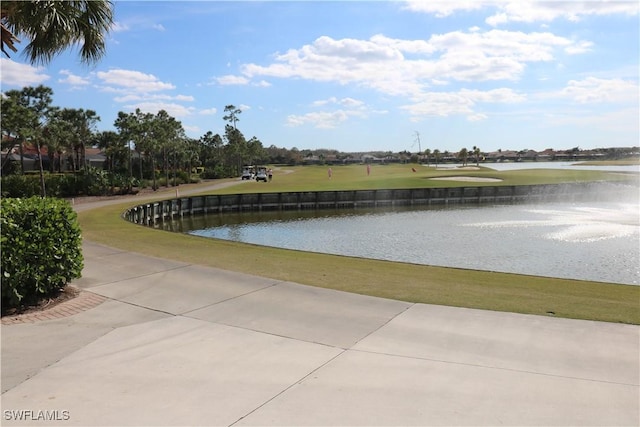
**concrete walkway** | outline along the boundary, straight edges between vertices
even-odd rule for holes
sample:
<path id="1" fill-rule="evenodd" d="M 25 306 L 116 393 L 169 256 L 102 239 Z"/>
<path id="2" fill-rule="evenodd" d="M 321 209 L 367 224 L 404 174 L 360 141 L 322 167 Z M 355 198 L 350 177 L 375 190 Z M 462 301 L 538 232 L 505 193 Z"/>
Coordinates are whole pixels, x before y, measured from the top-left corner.
<path id="1" fill-rule="evenodd" d="M 640 327 L 634 326 L 407 303 L 328 290 L 145 256 L 86 242 L 84 277 L 74 283 L 94 298 L 94 307 L 49 320 L 2 325 L 2 425 L 136 425 L 286 425 L 290 426 L 323 425 L 640 425 Z"/>

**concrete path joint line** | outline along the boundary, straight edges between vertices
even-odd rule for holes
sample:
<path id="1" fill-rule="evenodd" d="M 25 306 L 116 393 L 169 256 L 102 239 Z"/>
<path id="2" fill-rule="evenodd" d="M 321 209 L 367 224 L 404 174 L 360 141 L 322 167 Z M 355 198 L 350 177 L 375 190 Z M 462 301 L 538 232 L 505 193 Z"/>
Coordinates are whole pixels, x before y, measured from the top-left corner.
<path id="1" fill-rule="evenodd" d="M 290 336 L 267 331 L 263 330 L 245 327 L 229 323 L 222 322 L 218 321 L 214 322 L 192 317 L 181 315 L 177 316 L 208 322 L 214 324 L 238 329 L 257 333 L 275 337 L 287 339 L 305 343 L 313 344 L 325 347 L 337 349 L 344 351 L 350 350 L 350 348 L 346 348 L 341 346 L 333 345 L 321 342 L 311 340 L 307 340 L 297 337 Z"/>
<path id="2" fill-rule="evenodd" d="M 188 317 L 187 314 L 210 307 L 223 303 L 235 300 L 236 299 L 262 291 L 287 282 L 283 281 L 278 281 L 269 285 L 240 294 L 224 299 L 215 302 L 191 309 L 180 314 L 180 315 Z"/>
<path id="3" fill-rule="evenodd" d="M 143 309 L 170 316 L 175 317 L 180 316 L 180 314 L 177 314 L 165 311 L 155 308 L 123 300 L 115 299 L 112 300 L 117 301 L 124 304 Z M 134 295 L 136 294 L 131 294 Z"/>
<path id="4" fill-rule="evenodd" d="M 292 383 L 288 386 L 277 393 L 270 398 L 266 400 L 256 407 L 229 425 L 229 427 L 236 425 L 236 424 L 260 409 L 275 399 L 282 395 L 293 387 L 304 382 L 308 378 L 321 369 L 331 363 L 349 350 L 344 350 L 338 354 L 328 360 L 315 368 L 307 374 Z"/>
<path id="5" fill-rule="evenodd" d="M 354 343 L 354 346 L 361 341 L 374 334 L 383 328 L 391 322 L 400 316 L 404 313 L 411 308 L 417 304 L 413 303 L 409 305 L 403 310 L 399 312 L 395 315 L 391 317 L 384 323 L 374 330 L 371 331 L 367 334 L 358 340 Z"/>
<path id="6" fill-rule="evenodd" d="M 371 354 L 417 360 L 454 365 L 466 366 L 470 367 L 520 373 L 566 379 L 616 385 L 634 387 L 638 388 L 640 384 L 602 380 L 591 378 L 571 376 L 525 370 L 512 368 L 462 362 L 438 359 L 416 356 L 410 356 L 384 352 L 379 352 L 368 350 L 350 349 L 350 351 L 358 352 L 367 354 Z"/>
<path id="7" fill-rule="evenodd" d="M 175 271 L 193 266 L 193 264 L 188 264 L 186 265 L 173 267 L 162 270 L 139 275 L 134 275 L 121 279 L 99 284 L 99 285 L 95 286 L 96 289 L 102 286 L 114 284 L 124 282 L 135 279 L 141 279 L 139 278 L 149 277 L 157 274 Z M 145 289 L 141 289 L 143 290 L 130 294 L 133 295 L 145 291 Z"/>

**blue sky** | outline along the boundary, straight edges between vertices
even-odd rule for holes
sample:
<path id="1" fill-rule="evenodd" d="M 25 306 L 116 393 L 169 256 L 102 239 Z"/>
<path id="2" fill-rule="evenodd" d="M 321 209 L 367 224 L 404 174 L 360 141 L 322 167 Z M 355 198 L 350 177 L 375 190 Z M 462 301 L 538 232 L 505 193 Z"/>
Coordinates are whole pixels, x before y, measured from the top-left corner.
<path id="1" fill-rule="evenodd" d="M 190 137 L 198 138 L 208 131 L 224 133 L 224 106 L 231 104 L 242 109 L 237 126 L 247 138 L 255 136 L 266 146 L 306 149 L 328 148 L 348 152 L 377 150 L 414 152 L 428 148 L 453 151 L 478 145 L 484 152 L 500 149 L 590 148 L 639 145 L 639 5 L 637 1 L 429 1 L 334 1 L 308 2 L 129 1 L 115 2 L 115 26 L 108 36 L 106 56 L 95 66 L 80 65 L 76 49 L 66 52 L 45 66 L 30 66 L 19 53 L 0 62 L 2 91 L 41 84 L 54 88 L 54 105 L 95 110 L 101 118 L 98 130 L 112 130 L 118 111 L 130 112 L 136 108 L 154 113 L 163 108 L 180 121 Z"/>

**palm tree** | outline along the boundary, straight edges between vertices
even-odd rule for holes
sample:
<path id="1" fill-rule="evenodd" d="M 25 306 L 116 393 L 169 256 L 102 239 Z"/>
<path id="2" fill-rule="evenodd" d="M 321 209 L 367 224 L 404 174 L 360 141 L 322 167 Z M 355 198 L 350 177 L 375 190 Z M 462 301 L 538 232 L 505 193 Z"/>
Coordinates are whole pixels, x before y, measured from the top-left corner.
<path id="1" fill-rule="evenodd" d="M 426 150 L 425 148 L 424 154 L 426 155 L 427 161 L 427 166 L 429 166 L 430 157 L 431 153 L 431 150 L 427 148 Z"/>
<path id="2" fill-rule="evenodd" d="M 117 118 L 114 123 L 114 125 L 118 131 L 120 137 L 126 146 L 127 162 L 128 175 L 130 184 L 129 190 L 131 190 L 131 184 L 133 181 L 133 165 L 131 151 L 131 144 L 135 137 L 135 129 L 137 122 L 135 115 L 132 113 L 127 114 L 121 111 L 120 111 Z"/>
<path id="3" fill-rule="evenodd" d="M 438 166 L 438 162 L 440 155 L 440 151 L 439 149 L 435 149 L 433 152 L 435 160 L 436 170 Z"/>
<path id="4" fill-rule="evenodd" d="M 473 154 L 475 155 L 476 161 L 476 166 L 479 166 L 479 159 L 481 152 L 480 148 L 476 146 L 473 146 Z"/>
<path id="5" fill-rule="evenodd" d="M 462 160 L 463 166 L 466 166 L 467 164 L 468 156 L 468 152 L 467 148 L 462 148 L 459 153 L 458 155 L 460 160 Z"/>
<path id="6" fill-rule="evenodd" d="M 70 1 L 41 0 L 37 1 L 3 1 L 0 7 L 1 15 L 1 50 L 9 58 L 8 49 L 17 53 L 15 44 L 20 42 L 19 36 L 30 40 L 23 50 L 31 64 L 47 64 L 58 54 L 70 47 L 80 45 L 80 60 L 86 64 L 94 64 L 105 55 L 105 34 L 109 32 L 113 24 L 113 3 L 107 0 L 82 0 Z"/>

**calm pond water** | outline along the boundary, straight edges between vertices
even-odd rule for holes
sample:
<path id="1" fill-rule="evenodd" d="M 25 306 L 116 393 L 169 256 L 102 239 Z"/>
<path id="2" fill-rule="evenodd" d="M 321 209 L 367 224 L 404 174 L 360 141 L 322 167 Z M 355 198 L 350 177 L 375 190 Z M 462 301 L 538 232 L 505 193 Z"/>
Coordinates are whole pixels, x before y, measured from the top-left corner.
<path id="1" fill-rule="evenodd" d="M 602 195 L 596 200 L 586 202 L 479 206 L 466 205 L 368 210 L 259 212 L 202 216 L 165 224 L 165 228 L 200 236 L 299 250 L 412 263 L 599 281 L 626 284 L 640 284 L 640 208 L 638 202 L 638 188 L 629 186 L 627 193 L 617 199 L 602 200 Z"/>

